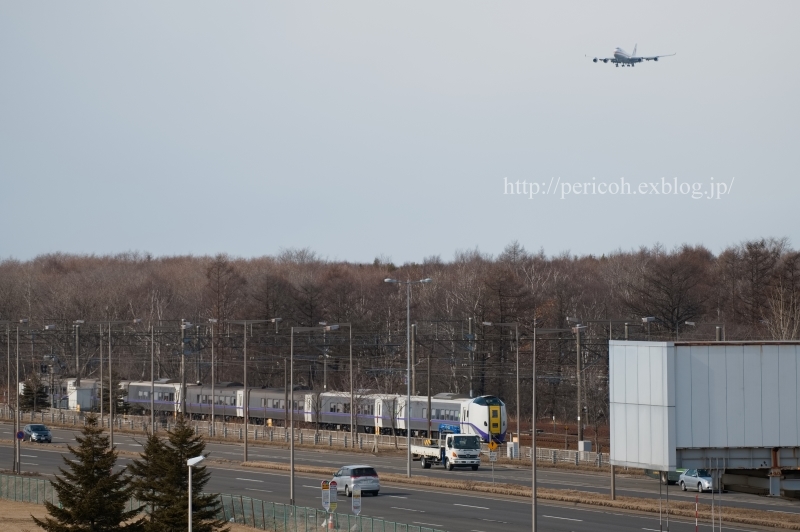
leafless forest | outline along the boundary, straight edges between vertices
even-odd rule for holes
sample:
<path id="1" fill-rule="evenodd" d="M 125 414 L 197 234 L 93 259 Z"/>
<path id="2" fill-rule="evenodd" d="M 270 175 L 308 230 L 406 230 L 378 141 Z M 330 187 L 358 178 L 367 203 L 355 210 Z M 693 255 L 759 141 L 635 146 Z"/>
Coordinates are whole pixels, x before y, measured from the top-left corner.
<path id="1" fill-rule="evenodd" d="M 548 255 L 530 252 L 514 241 L 496 258 L 477 251 L 457 252 L 450 262 L 432 256 L 420 264 L 395 265 L 382 257 L 369 264 L 327 261 L 309 250 L 287 250 L 274 257 L 240 259 L 223 255 L 212 257 L 181 256 L 157 258 L 137 253 L 103 256 L 50 254 L 25 262 L 10 260 L 0 261 L 0 318 L 9 353 L 12 386 L 14 362 L 18 349 L 23 379 L 41 369 L 45 355 L 54 354 L 59 358 L 58 375 L 74 377 L 77 363 L 83 377 L 98 377 L 100 350 L 107 359 L 110 341 L 114 376 L 120 379 L 149 379 L 152 350 L 156 377 L 179 378 L 181 319 L 193 324 L 184 331 L 188 381 L 210 382 L 212 343 L 217 381 L 242 381 L 244 327 L 228 321 L 282 318 L 277 327 L 272 323 L 255 324 L 247 329 L 248 382 L 255 386 L 283 387 L 290 350 L 290 327 L 351 322 L 356 388 L 398 393 L 405 390 L 406 346 L 406 287 L 383 282 L 388 277 L 404 280 L 433 279 L 432 284 L 412 285 L 411 321 L 416 327 L 412 385 L 419 394 L 442 392 L 493 394 L 505 400 L 514 418 L 518 346 L 522 416 L 530 412 L 532 327 L 567 328 L 567 317 L 579 317 L 585 325 L 581 349 L 586 408 L 589 424 L 604 424 L 607 407 L 607 338 L 623 338 L 624 324 L 607 320 L 630 320 L 630 339 L 644 339 L 648 334 L 641 317 L 653 316 L 650 332 L 653 339 L 714 339 L 715 327 L 724 323 L 726 339 L 797 339 L 800 320 L 800 255 L 785 240 L 767 239 L 733 245 L 717 255 L 704 248 L 687 246 L 671 250 L 658 246 L 597 256 Z M 572 331 L 537 337 L 538 411 L 543 419 L 575 420 L 576 407 L 576 341 Z M 347 327 L 334 332 L 294 333 L 295 382 L 310 389 L 349 390 L 349 339 Z M 519 323 L 520 345 L 514 343 L 514 327 L 485 326 L 482 322 Z M 212 338 L 209 318 L 218 319 Z M 74 320 L 85 320 L 76 336 Z"/>

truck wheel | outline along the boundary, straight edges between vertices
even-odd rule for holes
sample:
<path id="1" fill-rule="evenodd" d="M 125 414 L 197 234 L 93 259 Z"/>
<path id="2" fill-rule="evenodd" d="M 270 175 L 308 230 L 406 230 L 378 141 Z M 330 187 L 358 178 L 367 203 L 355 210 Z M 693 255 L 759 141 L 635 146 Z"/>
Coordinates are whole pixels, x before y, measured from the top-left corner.
<path id="1" fill-rule="evenodd" d="M 446 461 L 446 466 L 448 470 L 448 471 L 452 471 L 454 468 L 454 467 L 453 463 L 449 460 Z"/>
<path id="2" fill-rule="evenodd" d="M 429 467 L 425 458 L 424 457 L 420 459 L 420 464 L 423 469 L 427 469 Z"/>
<path id="3" fill-rule="evenodd" d="M 479 465 L 473 465 L 471 466 L 473 471 L 477 471 L 479 467 Z"/>

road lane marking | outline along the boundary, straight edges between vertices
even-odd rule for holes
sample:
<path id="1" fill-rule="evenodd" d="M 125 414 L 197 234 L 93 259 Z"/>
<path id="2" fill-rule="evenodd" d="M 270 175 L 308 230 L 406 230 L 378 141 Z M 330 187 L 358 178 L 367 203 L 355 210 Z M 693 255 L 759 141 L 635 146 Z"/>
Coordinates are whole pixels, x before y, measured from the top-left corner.
<path id="1" fill-rule="evenodd" d="M 26 455 L 22 454 L 19 456 L 24 457 L 29 457 L 36 458 L 39 456 L 33 455 Z"/>
<path id="2" fill-rule="evenodd" d="M 426 513 L 425 511 L 412 509 L 396 507 L 391 507 L 392 509 L 396 509 L 404 511 L 408 511 L 422 513 Z"/>
<path id="3" fill-rule="evenodd" d="M 504 524 L 508 524 L 508 522 L 496 520 L 484 518 L 480 519 L 487 522 L 491 522 Z"/>
<path id="4" fill-rule="evenodd" d="M 652 532 L 662 532 L 656 529 L 642 528 L 642 530 L 644 530 Z"/>
<path id="5" fill-rule="evenodd" d="M 394 498 L 407 499 L 407 497 L 405 496 L 400 496 L 390 495 L 388 496 Z"/>
<path id="6" fill-rule="evenodd" d="M 268 493 L 272 493 L 272 490 L 268 490 L 253 488 L 244 488 L 245 490 L 263 492 Z"/>
<path id="7" fill-rule="evenodd" d="M 302 487 L 314 489 L 321 489 L 321 486 L 313 486 L 303 485 Z"/>
<path id="8" fill-rule="evenodd" d="M 487 507 L 478 506 L 455 503 L 454 504 L 455 506 L 466 507 L 472 508 L 485 510 L 489 510 L 489 508 Z"/>
<path id="9" fill-rule="evenodd" d="M 555 516 L 543 515 L 543 517 L 547 518 L 551 518 L 556 519 L 574 521 L 581 522 L 584 520 L 571 518 L 561 517 Z"/>
<path id="10" fill-rule="evenodd" d="M 442 527 L 445 525 L 440 524 L 436 524 L 421 522 L 417 522 L 415 521 L 411 523 L 413 524 L 435 527 Z"/>
<path id="11" fill-rule="evenodd" d="M 37 466 L 40 464 L 32 463 L 27 463 L 21 462 L 22 465 Z"/>
<path id="12" fill-rule="evenodd" d="M 236 478 L 236 480 L 245 481 L 256 482 L 263 483 L 263 480 L 252 479 L 244 478 Z"/>

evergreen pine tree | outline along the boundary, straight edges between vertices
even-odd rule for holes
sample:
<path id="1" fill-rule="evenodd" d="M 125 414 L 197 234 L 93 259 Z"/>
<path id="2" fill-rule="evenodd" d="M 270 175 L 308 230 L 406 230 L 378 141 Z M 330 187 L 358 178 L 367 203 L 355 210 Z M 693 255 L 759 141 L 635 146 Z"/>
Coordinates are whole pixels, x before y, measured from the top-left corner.
<path id="1" fill-rule="evenodd" d="M 154 521 L 160 510 L 161 497 L 158 491 L 159 487 L 164 481 L 164 477 L 169 468 L 165 462 L 170 458 L 164 443 L 154 434 L 150 434 L 143 448 L 140 459 L 132 461 L 128 468 L 132 476 L 131 481 L 134 497 L 149 508 L 149 519 L 145 523 L 145 532 L 161 530 Z"/>
<path id="2" fill-rule="evenodd" d="M 58 468 L 61 474 L 56 476 L 53 485 L 59 498 L 60 506 L 45 502 L 49 516 L 42 520 L 33 517 L 35 523 L 48 532 L 99 532 L 112 531 L 141 532 L 143 528 L 143 519 L 132 520 L 140 513 L 138 509 L 127 511 L 125 509 L 133 490 L 124 471 L 112 472 L 118 456 L 116 450 L 109 449 L 109 438 L 102 435 L 95 416 L 88 416 L 81 436 L 76 437 L 77 447 L 68 446 L 69 451 L 76 457 L 75 461 L 62 457 L 68 469 Z"/>
<path id="3" fill-rule="evenodd" d="M 23 390 L 20 396 L 20 410 L 38 412 L 49 408 L 49 397 L 45 387 L 38 375 L 34 373 L 23 383 Z"/>
<path id="4" fill-rule="evenodd" d="M 146 525 L 147 532 L 182 532 L 186 530 L 188 519 L 188 471 L 187 460 L 204 454 L 205 443 L 201 437 L 196 435 L 191 427 L 183 418 L 179 418 L 174 428 L 169 432 L 167 441 L 155 443 L 149 439 L 143 453 L 134 470 L 137 477 L 134 481 L 137 497 L 151 505 L 151 519 Z M 192 499 L 193 531 L 202 532 L 226 531 L 225 523 L 217 518 L 219 507 L 219 499 L 214 495 L 202 493 L 211 475 L 203 466 L 195 466 L 192 471 Z"/>

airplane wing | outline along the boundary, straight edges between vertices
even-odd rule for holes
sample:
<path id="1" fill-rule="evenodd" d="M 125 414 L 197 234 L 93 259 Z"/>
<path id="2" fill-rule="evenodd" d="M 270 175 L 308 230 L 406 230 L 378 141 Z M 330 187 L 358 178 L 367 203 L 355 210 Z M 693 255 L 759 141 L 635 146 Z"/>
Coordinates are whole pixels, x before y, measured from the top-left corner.
<path id="1" fill-rule="evenodd" d="M 598 58 L 596 57 L 592 59 L 594 63 L 602 62 L 605 63 L 616 63 L 619 61 L 615 58 Z"/>
<path id="2" fill-rule="evenodd" d="M 658 61 L 659 58 L 664 57 L 674 56 L 677 54 L 675 53 L 671 54 L 655 56 L 645 57 L 638 58 L 647 61 Z"/>

